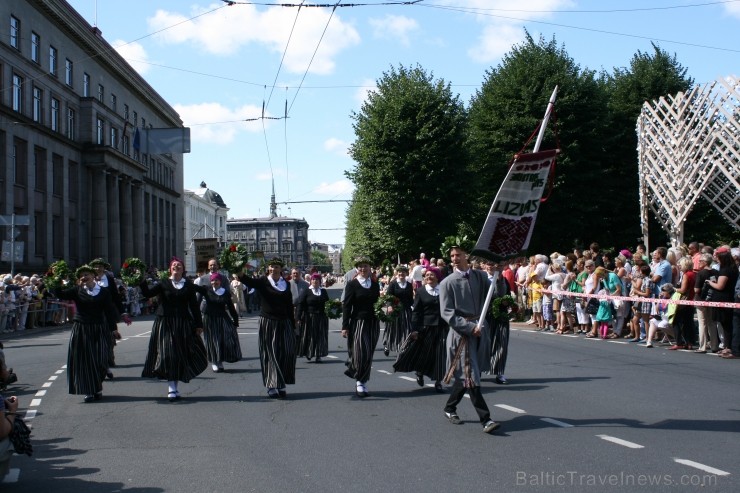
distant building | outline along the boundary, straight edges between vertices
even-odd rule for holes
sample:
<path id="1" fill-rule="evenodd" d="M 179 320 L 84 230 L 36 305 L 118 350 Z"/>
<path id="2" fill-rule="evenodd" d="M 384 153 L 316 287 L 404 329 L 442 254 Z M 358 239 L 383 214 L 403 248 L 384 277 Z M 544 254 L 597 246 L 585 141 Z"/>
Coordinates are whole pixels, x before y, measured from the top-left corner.
<path id="1" fill-rule="evenodd" d="M 28 216 L 29 226 L 19 227 L 18 242 L 23 242 L 24 252 L 14 268 L 26 272 L 44 270 L 54 260 L 65 259 L 74 267 L 97 257 L 105 257 L 117 270 L 126 257 L 138 257 L 150 264 L 166 265 L 170 256 L 183 253 L 183 154 L 146 154 L 138 136 L 153 127 L 182 129 L 182 122 L 178 114 L 115 50 L 103 37 L 99 29 L 90 25 L 64 0 L 13 0 L 0 3 L 0 122 L 0 215 Z"/>
<path id="2" fill-rule="evenodd" d="M 227 237 L 227 214 L 229 210 L 222 198 L 218 193 L 208 188 L 205 182 L 201 182 L 199 190 L 184 190 L 185 216 L 185 239 L 186 245 L 184 258 L 186 271 L 190 274 L 205 270 L 207 259 L 201 261 L 202 265 L 198 265 L 196 258 L 196 248 L 197 240 L 212 238 L 217 245 L 222 246 Z"/>
<path id="3" fill-rule="evenodd" d="M 309 226 L 306 220 L 286 217 L 277 215 L 277 207 L 273 185 L 270 207 L 270 216 L 262 218 L 231 218 L 227 220 L 226 243 L 232 242 L 244 244 L 249 252 L 262 252 L 267 260 L 276 257 L 281 257 L 288 266 L 296 266 L 303 269 L 310 264 L 310 245 L 308 241 L 308 230 Z"/>
<path id="4" fill-rule="evenodd" d="M 342 245 L 334 244 L 330 244 L 328 247 L 328 252 L 329 258 L 332 264 L 332 273 L 342 273 Z"/>

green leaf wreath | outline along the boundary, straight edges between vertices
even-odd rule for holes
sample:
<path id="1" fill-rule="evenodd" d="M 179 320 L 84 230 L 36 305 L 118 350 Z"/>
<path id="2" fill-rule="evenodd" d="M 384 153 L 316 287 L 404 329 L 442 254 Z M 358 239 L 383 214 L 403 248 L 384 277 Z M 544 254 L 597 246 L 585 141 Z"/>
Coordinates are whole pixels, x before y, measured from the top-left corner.
<path id="1" fill-rule="evenodd" d="M 440 247 L 442 255 L 445 259 L 449 257 L 449 253 L 451 248 L 456 246 L 459 247 L 469 254 L 473 250 L 475 246 L 475 242 L 473 240 L 469 239 L 467 235 L 461 236 L 447 236 L 444 240 Z"/>
<path id="2" fill-rule="evenodd" d="M 142 282 L 145 279 L 147 267 L 145 263 L 138 258 L 133 257 L 131 258 L 127 258 L 122 265 L 120 276 L 126 285 L 130 287 L 136 286 Z"/>
<path id="3" fill-rule="evenodd" d="M 247 263 L 249 259 L 249 253 L 244 245 L 235 243 L 232 243 L 223 249 L 219 257 L 219 263 L 223 269 L 227 270 L 231 274 L 240 274 Z"/>
<path id="4" fill-rule="evenodd" d="M 494 319 L 503 318 L 507 317 L 510 309 L 515 313 L 518 311 L 518 306 L 514 298 L 508 294 L 504 296 L 500 297 L 493 300 L 490 306 L 490 313 Z"/>
<path id="5" fill-rule="evenodd" d="M 159 282 L 163 282 L 169 279 L 170 279 L 171 275 L 168 269 L 167 270 L 163 270 L 157 269 L 156 274 L 156 276 Z"/>
<path id="6" fill-rule="evenodd" d="M 50 264 L 43 278 L 44 286 L 49 290 L 61 288 L 65 281 L 69 281 L 72 273 L 66 261 L 64 260 L 60 260 Z"/>
<path id="7" fill-rule="evenodd" d="M 342 304 L 339 300 L 333 299 L 335 300 L 330 300 L 326 302 L 325 307 L 325 313 L 329 319 L 339 319 L 342 315 Z"/>
<path id="8" fill-rule="evenodd" d="M 380 296 L 374 305 L 374 312 L 377 318 L 382 322 L 390 322 L 399 316 L 401 308 L 400 298 L 390 294 L 385 294 Z"/>

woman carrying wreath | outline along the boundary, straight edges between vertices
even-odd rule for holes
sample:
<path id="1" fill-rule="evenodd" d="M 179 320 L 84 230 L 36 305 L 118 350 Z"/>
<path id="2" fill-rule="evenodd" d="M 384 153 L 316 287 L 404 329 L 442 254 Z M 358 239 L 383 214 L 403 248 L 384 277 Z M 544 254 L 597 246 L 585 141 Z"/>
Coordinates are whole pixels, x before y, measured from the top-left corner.
<path id="1" fill-rule="evenodd" d="M 435 381 L 434 387 L 437 392 L 443 392 L 443 387 L 441 382 L 445 375 L 447 367 L 446 341 L 449 329 L 448 324 L 440 317 L 439 294 L 439 286 L 440 271 L 435 267 L 429 267 L 423 275 L 423 288 L 417 289 L 412 312 L 412 331 L 402 345 L 396 361 L 393 366 L 395 371 L 406 372 L 415 371 L 418 385 L 424 387 L 424 375 Z"/>
<path id="2" fill-rule="evenodd" d="M 407 280 L 409 270 L 406 266 L 400 265 L 395 270 L 395 276 L 390 282 L 386 291 L 387 295 L 395 296 L 400 302 L 400 306 L 396 309 L 400 312 L 390 320 L 385 322 L 385 328 L 383 336 L 383 349 L 385 356 L 389 355 L 390 350 L 399 351 L 400 347 L 411 331 L 411 308 L 413 304 L 414 297 L 413 284 Z"/>
<path id="3" fill-rule="evenodd" d="M 296 321 L 302 329 L 297 357 L 306 357 L 309 362 L 314 356 L 316 363 L 321 363 L 321 358 L 328 355 L 328 317 L 325 311 L 326 303 L 330 300 L 327 291 L 321 287 L 321 274 L 313 273 L 310 278 L 310 287 L 300 295 L 296 313 Z"/>
<path id="4" fill-rule="evenodd" d="M 356 381 L 356 396 L 363 398 L 369 396 L 366 384 L 370 377 L 374 353 L 379 337 L 380 328 L 379 321 L 375 314 L 374 306 L 380 295 L 379 283 L 371 276 L 371 264 L 368 257 L 360 257 L 355 260 L 356 276 L 346 286 L 343 303 L 342 337 L 347 338 L 349 356 L 345 374 Z"/>
<path id="5" fill-rule="evenodd" d="M 152 329 L 147 355 L 142 373 L 143 378 L 156 378 L 168 381 L 168 398 L 171 402 L 179 399 L 178 382 L 188 382 L 206 369 L 207 365 L 206 349 L 200 336 L 203 330 L 202 318 L 196 296 L 196 288 L 192 282 L 184 277 L 184 264 L 179 258 L 173 257 L 169 265 L 169 276 L 150 288 L 144 279 L 140 285 L 143 296 L 149 298 L 157 296 L 159 300 L 154 323 Z"/>
<path id="6" fill-rule="evenodd" d="M 296 345 L 294 313 L 291 290 L 288 283 L 281 275 L 284 264 L 282 259 L 276 257 L 268 262 L 268 275 L 258 278 L 252 278 L 242 274 L 240 281 L 248 288 L 253 288 L 260 294 L 261 308 L 258 324 L 258 343 L 263 384 L 267 389 L 268 397 L 275 399 L 283 399 L 287 397 L 286 384 L 295 384 Z"/>
<path id="7" fill-rule="evenodd" d="M 238 334 L 236 329 L 239 325 L 239 319 L 231 295 L 228 284 L 220 273 L 216 272 L 209 275 L 210 286 L 195 286 L 196 291 L 202 296 L 205 306 L 203 313 L 203 332 L 208 359 L 212 365 L 212 370 L 217 373 L 224 372 L 223 362 L 233 363 L 239 361 L 242 357 Z"/>
<path id="8" fill-rule="evenodd" d="M 110 331 L 108 321 L 118 319 L 118 312 L 113 302 L 109 291 L 100 287 L 96 281 L 96 269 L 88 265 L 83 265 L 76 270 L 77 286 L 68 289 L 58 288 L 53 290 L 54 296 L 60 299 L 74 301 L 77 308 L 74 318 L 68 350 L 67 369 L 69 389 L 69 394 L 84 395 L 84 402 L 88 403 L 102 398 L 102 383 L 105 378 L 112 348 L 109 343 Z"/>

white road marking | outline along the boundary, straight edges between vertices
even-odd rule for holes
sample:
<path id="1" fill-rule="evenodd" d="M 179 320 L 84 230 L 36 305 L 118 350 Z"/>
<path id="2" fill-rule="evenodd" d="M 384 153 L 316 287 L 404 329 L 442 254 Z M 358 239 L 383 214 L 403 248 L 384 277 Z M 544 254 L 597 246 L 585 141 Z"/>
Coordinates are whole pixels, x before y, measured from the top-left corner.
<path id="1" fill-rule="evenodd" d="M 152 331 L 148 331 L 140 334 L 137 334 L 131 337 L 142 337 L 150 334 L 151 332 Z"/>
<path id="2" fill-rule="evenodd" d="M 495 404 L 494 407 L 496 407 L 510 411 L 519 414 L 526 414 L 526 411 L 515 407 L 503 404 Z"/>
<path id="3" fill-rule="evenodd" d="M 40 399 L 32 399 L 29 405 L 29 407 L 38 407 L 41 403 L 42 400 Z"/>
<path id="4" fill-rule="evenodd" d="M 725 471 L 714 468 L 697 462 L 685 459 L 675 458 L 673 460 L 678 463 L 686 465 L 704 471 L 708 473 L 717 475 L 724 476 L 730 475 L 730 473 Z"/>
<path id="5" fill-rule="evenodd" d="M 64 373 L 64 370 L 58 370 L 54 373 L 57 375 L 61 375 L 60 374 Z"/>
<path id="6" fill-rule="evenodd" d="M 66 363 L 65 365 L 64 365 L 60 368 L 65 369 L 67 368 L 67 367 Z"/>
<path id="7" fill-rule="evenodd" d="M 333 359 L 340 359 L 336 356 L 332 355 L 328 355 L 327 357 L 326 355 L 326 358 Z"/>
<path id="8" fill-rule="evenodd" d="M 52 381 L 56 380 L 58 377 L 57 375 L 53 375 L 49 377 L 49 380 Z"/>
<path id="9" fill-rule="evenodd" d="M 566 428 L 575 426 L 561 421 L 550 418 L 541 418 L 541 420 L 546 422 L 557 426 Z"/>
<path id="10" fill-rule="evenodd" d="M 627 344 L 629 343 L 625 341 L 621 341 L 611 340 L 607 342 L 613 343 L 620 344 Z"/>
<path id="11" fill-rule="evenodd" d="M 614 437 L 606 435 L 595 435 L 604 440 L 630 448 L 637 449 L 644 448 L 644 446 L 631 442 Z"/>
<path id="12" fill-rule="evenodd" d="M 577 338 L 581 337 L 577 335 L 562 334 L 564 337 Z"/>
<path id="13" fill-rule="evenodd" d="M 52 384 L 52 382 L 46 382 L 42 384 L 43 389 L 44 388 L 47 388 L 51 386 Z"/>
<path id="14" fill-rule="evenodd" d="M 389 375 L 391 375 L 391 373 L 385 370 L 377 370 L 378 372 L 383 373 Z"/>
<path id="15" fill-rule="evenodd" d="M 16 468 L 11 468 L 8 473 L 2 481 L 2 483 L 14 483 L 18 482 L 20 471 L 20 469 Z"/>
<path id="16" fill-rule="evenodd" d="M 25 415 L 24 420 L 31 420 L 36 417 L 37 410 L 27 410 Z"/>
<path id="17" fill-rule="evenodd" d="M 406 380 L 413 382 L 416 382 L 416 379 L 412 378 L 413 377 L 403 376 L 399 376 L 398 378 Z"/>
<path id="18" fill-rule="evenodd" d="M 130 338 L 127 337 L 125 338 L 123 338 L 119 341 L 121 342 L 126 341 Z"/>
<path id="19" fill-rule="evenodd" d="M 41 397 L 45 396 L 47 391 L 45 390 L 39 390 L 35 395 L 35 397 Z"/>

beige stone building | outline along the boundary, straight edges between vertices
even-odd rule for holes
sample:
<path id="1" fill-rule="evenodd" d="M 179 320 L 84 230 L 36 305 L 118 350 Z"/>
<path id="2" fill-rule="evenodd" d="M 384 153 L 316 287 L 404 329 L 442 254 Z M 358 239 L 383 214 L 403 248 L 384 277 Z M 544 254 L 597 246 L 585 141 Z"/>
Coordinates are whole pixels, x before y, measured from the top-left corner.
<path id="1" fill-rule="evenodd" d="M 146 154 L 141 138 L 152 128 L 182 128 L 182 121 L 175 111 L 105 40 L 99 30 L 89 24 L 64 0 L 13 0 L 0 3 L 0 131 L 0 215 L 29 216 L 30 225 L 22 228 L 16 240 L 24 243 L 23 259 L 14 266 L 22 272 L 41 271 L 53 260 L 67 259 L 74 267 L 95 257 L 105 257 L 117 270 L 125 257 L 135 256 L 152 265 L 166 265 L 170 257 L 184 253 L 183 188 L 183 154 Z M 1 229 L 4 239 L 9 228 Z"/>

